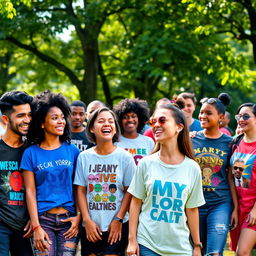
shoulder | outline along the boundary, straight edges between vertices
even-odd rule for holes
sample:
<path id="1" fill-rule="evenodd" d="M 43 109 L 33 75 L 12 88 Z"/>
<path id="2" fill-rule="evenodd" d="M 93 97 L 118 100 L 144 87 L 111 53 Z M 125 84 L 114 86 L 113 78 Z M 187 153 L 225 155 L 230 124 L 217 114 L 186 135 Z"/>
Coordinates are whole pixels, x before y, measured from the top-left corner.
<path id="1" fill-rule="evenodd" d="M 152 138 L 145 135 L 139 134 L 138 139 L 137 137 L 138 141 L 142 141 L 148 143 L 153 143 L 154 145 L 154 142 Z"/>
<path id="2" fill-rule="evenodd" d="M 130 159 L 130 158 L 133 159 L 132 155 L 127 151 L 123 148 L 118 146 L 117 147 L 114 152 L 115 157 L 116 156 L 119 156 L 123 158 Z"/>

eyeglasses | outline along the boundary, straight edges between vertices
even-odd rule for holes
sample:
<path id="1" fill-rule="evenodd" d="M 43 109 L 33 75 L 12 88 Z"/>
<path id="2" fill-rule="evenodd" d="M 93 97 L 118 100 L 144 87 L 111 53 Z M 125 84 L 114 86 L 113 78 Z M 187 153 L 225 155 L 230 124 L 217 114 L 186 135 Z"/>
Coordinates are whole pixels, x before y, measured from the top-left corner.
<path id="1" fill-rule="evenodd" d="M 243 172 L 244 170 L 244 168 L 236 166 L 233 166 L 234 171 L 235 170 L 239 169 L 240 172 Z"/>
<path id="2" fill-rule="evenodd" d="M 238 122 L 242 117 L 244 121 L 245 121 L 251 118 L 252 117 L 248 114 L 246 113 L 242 115 L 235 115 L 235 118 Z"/>
<path id="3" fill-rule="evenodd" d="M 157 122 L 161 125 L 163 125 L 167 120 L 165 116 L 162 116 L 157 119 L 153 118 L 148 121 L 148 124 L 152 127 L 154 127 Z"/>

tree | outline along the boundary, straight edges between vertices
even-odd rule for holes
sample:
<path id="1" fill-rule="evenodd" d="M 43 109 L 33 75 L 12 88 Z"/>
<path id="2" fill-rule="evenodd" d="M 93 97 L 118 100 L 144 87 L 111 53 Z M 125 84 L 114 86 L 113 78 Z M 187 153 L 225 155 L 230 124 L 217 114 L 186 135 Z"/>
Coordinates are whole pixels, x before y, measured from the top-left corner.
<path id="1" fill-rule="evenodd" d="M 144 98 L 153 104 L 156 99 L 163 96 L 169 96 L 182 90 L 190 90 L 202 95 L 206 93 L 205 84 L 214 82 L 215 87 L 227 85 L 250 87 L 252 79 L 247 71 L 249 67 L 248 60 L 234 48 L 231 32 L 224 31 L 224 22 L 213 20 L 219 13 L 209 3 L 205 7 L 205 1 L 178 0 L 106 0 L 84 0 L 82 5 L 74 0 L 45 0 L 31 3 L 31 8 L 24 5 L 15 5 L 17 16 L 12 20 L 2 19 L 0 31 L 0 38 L 10 44 L 29 53 L 31 60 L 35 60 L 33 56 L 41 60 L 42 65 L 47 71 L 46 64 L 50 64 L 54 69 L 48 68 L 48 72 L 34 69 L 40 66 L 40 62 L 29 68 L 35 70 L 36 76 L 42 77 L 43 72 L 45 79 L 62 81 L 71 84 L 76 86 L 80 94 L 81 99 L 88 103 L 103 94 L 109 106 L 122 97 L 133 96 Z M 74 28 L 70 40 L 62 41 L 59 36 L 65 29 Z M 218 9 L 223 16 L 228 8 Z M 224 1 L 229 4 L 229 9 L 233 8 L 229 1 Z M 232 11 L 238 11 L 237 6 Z"/>

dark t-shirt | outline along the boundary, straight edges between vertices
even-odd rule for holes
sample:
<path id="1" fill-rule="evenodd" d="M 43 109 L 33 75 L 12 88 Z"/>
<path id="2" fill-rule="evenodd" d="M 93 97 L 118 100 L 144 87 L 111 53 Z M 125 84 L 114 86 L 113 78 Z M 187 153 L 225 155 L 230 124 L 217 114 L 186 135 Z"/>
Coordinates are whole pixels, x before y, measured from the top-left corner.
<path id="1" fill-rule="evenodd" d="M 0 220 L 2 221 L 12 228 L 17 230 L 21 230 L 24 226 L 28 218 L 25 201 L 25 190 L 22 175 L 19 169 L 22 155 L 27 145 L 25 144 L 21 147 L 17 148 L 13 148 L 5 144 L 3 140 L 0 140 Z"/>
<path id="2" fill-rule="evenodd" d="M 208 205 L 212 205 L 231 201 L 231 197 L 227 174 L 228 169 L 231 150 L 230 146 L 232 138 L 224 133 L 220 138 L 215 139 L 211 139 L 204 136 L 203 132 L 198 132 L 196 136 L 192 140 L 195 159 L 201 167 L 202 175 L 202 181 L 205 200 Z"/>
<path id="3" fill-rule="evenodd" d="M 80 151 L 81 152 L 93 146 L 93 144 L 89 142 L 86 136 L 86 135 L 85 131 L 84 131 L 77 133 L 71 132 L 71 143 L 77 146 Z"/>

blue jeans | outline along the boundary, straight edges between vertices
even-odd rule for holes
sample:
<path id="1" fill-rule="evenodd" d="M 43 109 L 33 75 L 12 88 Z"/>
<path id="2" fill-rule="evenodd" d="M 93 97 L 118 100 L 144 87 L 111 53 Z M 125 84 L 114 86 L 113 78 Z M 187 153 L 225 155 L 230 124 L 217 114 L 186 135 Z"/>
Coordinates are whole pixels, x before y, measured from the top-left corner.
<path id="1" fill-rule="evenodd" d="M 33 256 L 33 253 L 32 248 L 30 243 L 30 239 L 26 238 L 23 238 L 24 232 L 22 231 L 18 231 L 11 228 L 7 225 L 1 221 L 0 222 L 0 256 L 9 256 L 9 250 L 11 254 L 11 256 Z"/>
<path id="2" fill-rule="evenodd" d="M 141 256 L 160 256 L 160 255 L 151 250 L 144 246 L 140 244 L 139 243 L 140 255 Z"/>
<path id="3" fill-rule="evenodd" d="M 70 228 L 71 224 L 70 222 L 64 222 L 60 221 L 62 220 L 75 216 L 69 213 L 63 214 L 51 214 L 47 212 L 40 216 L 39 217 L 39 221 L 41 226 L 48 235 L 52 243 L 49 248 L 49 250 L 43 253 L 39 251 L 34 248 L 34 252 L 36 256 L 38 255 L 43 256 L 41 255 L 48 256 L 72 256 L 76 254 L 76 250 L 78 242 L 78 236 L 66 239 L 63 234 Z"/>
<path id="4" fill-rule="evenodd" d="M 229 230 L 229 226 L 232 209 L 232 203 L 223 203 L 216 205 L 210 206 L 206 204 L 206 205 L 199 208 L 200 224 L 200 238 L 203 245 L 203 250 L 206 255 L 211 255 L 214 253 L 219 253 L 219 255 L 223 255 L 223 252 Z"/>

